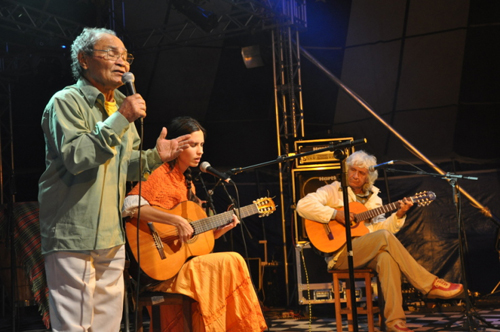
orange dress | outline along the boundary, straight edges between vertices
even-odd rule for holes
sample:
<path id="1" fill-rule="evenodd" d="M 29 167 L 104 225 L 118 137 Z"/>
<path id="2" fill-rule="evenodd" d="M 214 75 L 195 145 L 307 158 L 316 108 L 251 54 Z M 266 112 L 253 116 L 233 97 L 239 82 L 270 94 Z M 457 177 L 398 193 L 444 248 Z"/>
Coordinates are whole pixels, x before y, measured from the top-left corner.
<path id="1" fill-rule="evenodd" d="M 267 326 L 245 262 L 241 255 L 235 252 L 213 253 L 192 258 L 185 263 L 175 277 L 150 287 L 149 290 L 183 294 L 194 299 L 192 320 L 194 331 L 220 332 L 225 331 L 264 331 Z M 171 209 L 180 203 L 188 200 L 188 193 L 184 176 L 175 168 L 171 171 L 168 164 L 164 164 L 153 172 L 142 185 L 141 194 L 151 205 L 158 206 L 167 209 Z M 161 306 L 161 331 L 183 331 L 182 306 Z M 129 195 L 138 195 L 138 186 L 130 191 Z"/>

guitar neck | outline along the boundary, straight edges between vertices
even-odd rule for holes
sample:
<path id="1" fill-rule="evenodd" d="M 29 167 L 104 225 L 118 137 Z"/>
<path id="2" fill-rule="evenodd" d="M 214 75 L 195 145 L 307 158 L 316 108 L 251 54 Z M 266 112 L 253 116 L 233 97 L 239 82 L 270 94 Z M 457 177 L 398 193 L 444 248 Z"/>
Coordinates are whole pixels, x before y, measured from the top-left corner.
<path id="1" fill-rule="evenodd" d="M 381 214 L 383 214 L 398 209 L 399 205 L 398 207 L 397 201 L 383 206 L 381 207 L 366 211 L 355 215 L 355 221 L 358 222 L 366 220 L 368 220 Z"/>
<path id="2" fill-rule="evenodd" d="M 193 236 L 199 234 L 215 229 L 219 227 L 228 224 L 232 219 L 232 215 L 236 213 L 232 210 L 212 216 L 201 219 L 191 222 L 194 232 Z M 247 206 L 240 208 L 241 214 L 239 217 L 241 219 L 254 214 L 258 214 L 258 209 L 255 203 Z"/>
<path id="3" fill-rule="evenodd" d="M 366 211 L 355 215 L 355 221 L 358 222 L 371 219 L 372 218 L 385 213 L 390 212 L 399 208 L 399 206 L 398 202 L 395 202 L 388 204 L 381 207 Z M 429 194 L 424 197 L 428 197 L 432 200 L 435 198 L 435 194 L 432 192 L 428 192 L 431 194 Z M 419 196 L 412 196 L 408 198 L 410 199 L 414 202 L 419 200 Z M 431 196 L 434 195 L 434 197 Z"/>

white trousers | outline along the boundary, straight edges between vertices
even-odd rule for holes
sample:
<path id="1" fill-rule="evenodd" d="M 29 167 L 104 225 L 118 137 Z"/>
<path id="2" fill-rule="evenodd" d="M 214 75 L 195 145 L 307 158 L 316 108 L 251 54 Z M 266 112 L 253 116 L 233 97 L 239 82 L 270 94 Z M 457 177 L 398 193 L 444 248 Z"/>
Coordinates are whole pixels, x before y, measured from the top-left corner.
<path id="1" fill-rule="evenodd" d="M 67 251 L 61 252 L 55 252 L 45 255 L 45 265 L 49 295 L 50 322 L 53 331 L 62 332 L 119 332 L 121 323 L 124 295 L 124 281 L 123 274 L 125 258 L 125 249 L 123 245 L 109 249 L 72 252 Z"/>

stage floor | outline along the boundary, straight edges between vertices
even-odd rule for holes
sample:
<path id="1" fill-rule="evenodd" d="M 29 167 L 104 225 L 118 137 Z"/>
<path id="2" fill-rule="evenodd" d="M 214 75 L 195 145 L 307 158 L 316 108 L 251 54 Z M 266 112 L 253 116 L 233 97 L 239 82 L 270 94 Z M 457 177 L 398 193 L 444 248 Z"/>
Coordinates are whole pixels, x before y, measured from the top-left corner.
<path id="1" fill-rule="evenodd" d="M 407 326 L 414 331 L 470 331 L 465 324 L 468 320 L 462 313 L 458 312 L 432 313 L 421 313 L 407 312 Z M 326 332 L 337 331 L 335 319 L 328 316 L 328 318 L 319 318 L 309 321 L 307 318 L 303 319 L 273 319 L 269 321 L 270 323 L 269 331 L 274 331 L 305 332 L 303 331 Z M 478 310 L 479 317 L 485 321 L 484 323 L 480 320 L 471 322 L 479 328 L 475 331 L 496 331 L 500 330 L 500 308 L 495 309 Z M 358 317 L 358 331 L 368 331 L 367 323 L 365 314 Z M 347 320 L 343 319 L 343 331 L 347 331 Z M 378 321 L 376 321 L 376 329 L 379 330 Z"/>
<path id="2" fill-rule="evenodd" d="M 301 312 L 309 312 L 308 306 L 301 306 L 301 310 L 291 310 L 275 308 L 265 308 L 264 312 L 269 326 L 269 331 L 278 331 L 301 332 L 309 331 L 322 332 L 337 331 L 333 308 L 329 305 L 312 305 L 311 318 Z M 407 326 L 415 331 L 473 331 L 466 326 L 468 320 L 465 315 L 462 307 L 450 307 L 446 308 L 412 311 L 407 311 Z M 493 300 L 488 305 L 474 308 L 471 317 L 476 319 L 471 322 L 478 328 L 474 331 L 500 331 L 500 304 Z M 49 332 L 44 327 L 36 307 L 24 307 L 18 309 L 16 332 Z M 0 319 L 0 331 L 13 331 L 11 323 L 11 314 L 7 310 Z M 368 331 L 366 315 L 358 315 L 358 331 Z M 347 320 L 343 319 L 343 330 L 347 332 Z M 148 322 L 145 321 L 145 332 L 148 332 Z M 123 325 L 122 332 L 128 330 Z M 134 332 L 133 326 L 128 331 Z M 378 330 L 378 323 L 376 317 L 376 327 Z"/>

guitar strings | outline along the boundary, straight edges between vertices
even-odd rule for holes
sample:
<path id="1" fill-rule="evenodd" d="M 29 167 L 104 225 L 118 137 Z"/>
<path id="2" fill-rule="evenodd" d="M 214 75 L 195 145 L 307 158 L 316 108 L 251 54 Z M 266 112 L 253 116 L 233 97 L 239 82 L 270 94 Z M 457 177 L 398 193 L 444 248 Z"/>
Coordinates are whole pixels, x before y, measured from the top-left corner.
<path id="1" fill-rule="evenodd" d="M 191 226 L 194 228 L 195 232 L 193 236 L 207 231 L 226 224 L 230 221 L 232 217 L 233 211 L 227 211 L 216 215 L 200 219 L 195 221 L 190 222 Z M 169 241 L 178 238 L 178 232 L 175 226 L 169 225 L 173 227 L 166 231 L 162 232 L 156 231 L 162 240 Z M 255 214 L 258 209 L 254 204 L 241 208 L 243 217 L 253 214 Z M 207 221 L 208 220 L 214 220 L 212 221 Z"/>

